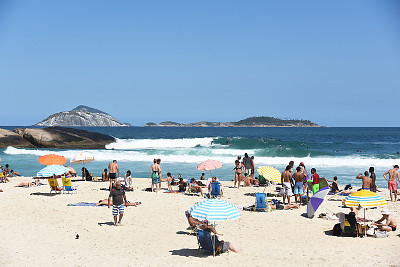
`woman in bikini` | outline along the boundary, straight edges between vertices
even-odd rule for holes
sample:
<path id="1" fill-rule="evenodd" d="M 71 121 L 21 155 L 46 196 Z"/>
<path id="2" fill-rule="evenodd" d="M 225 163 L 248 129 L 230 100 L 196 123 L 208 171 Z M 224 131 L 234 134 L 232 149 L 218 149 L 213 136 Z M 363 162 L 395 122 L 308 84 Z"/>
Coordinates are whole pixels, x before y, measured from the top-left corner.
<path id="1" fill-rule="evenodd" d="M 233 169 L 235 172 L 234 187 L 236 187 L 236 183 L 238 183 L 238 188 L 240 188 L 240 183 L 242 179 L 242 174 L 243 166 L 238 159 L 237 161 L 236 159 L 235 164 L 236 165 L 234 169 Z"/>

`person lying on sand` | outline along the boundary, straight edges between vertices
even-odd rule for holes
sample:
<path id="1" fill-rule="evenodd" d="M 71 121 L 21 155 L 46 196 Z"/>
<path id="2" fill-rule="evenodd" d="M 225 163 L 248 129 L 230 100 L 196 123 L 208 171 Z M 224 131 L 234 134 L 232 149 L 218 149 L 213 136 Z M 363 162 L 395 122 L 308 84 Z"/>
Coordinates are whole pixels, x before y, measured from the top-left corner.
<path id="1" fill-rule="evenodd" d="M 99 200 L 99 202 L 95 205 L 98 206 L 107 206 L 108 204 L 108 199 L 102 199 L 104 200 Z M 141 204 L 141 202 L 136 202 L 132 203 L 128 202 L 125 202 L 124 205 L 127 206 L 137 206 Z M 110 200 L 110 205 L 113 205 L 112 200 Z"/>
<path id="2" fill-rule="evenodd" d="M 37 186 L 39 183 L 38 179 L 34 180 L 36 181 L 30 182 L 22 182 L 15 186 L 13 187 L 26 187 Z"/>
<path id="3" fill-rule="evenodd" d="M 290 204 L 284 205 L 280 204 L 274 205 L 276 204 L 270 204 L 270 206 L 272 209 L 285 210 L 292 209 L 296 209 L 300 208 L 300 204 Z"/>

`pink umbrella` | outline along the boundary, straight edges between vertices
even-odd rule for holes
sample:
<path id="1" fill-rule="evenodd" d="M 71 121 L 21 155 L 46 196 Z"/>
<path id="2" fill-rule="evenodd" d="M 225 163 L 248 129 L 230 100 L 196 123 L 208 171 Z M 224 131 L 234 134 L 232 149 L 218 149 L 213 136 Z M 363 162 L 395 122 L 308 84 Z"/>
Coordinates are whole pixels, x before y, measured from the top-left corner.
<path id="1" fill-rule="evenodd" d="M 222 167 L 222 163 L 218 161 L 209 159 L 202 163 L 197 166 L 197 170 L 200 171 L 210 171 L 212 177 L 212 173 L 211 170 L 217 169 Z"/>

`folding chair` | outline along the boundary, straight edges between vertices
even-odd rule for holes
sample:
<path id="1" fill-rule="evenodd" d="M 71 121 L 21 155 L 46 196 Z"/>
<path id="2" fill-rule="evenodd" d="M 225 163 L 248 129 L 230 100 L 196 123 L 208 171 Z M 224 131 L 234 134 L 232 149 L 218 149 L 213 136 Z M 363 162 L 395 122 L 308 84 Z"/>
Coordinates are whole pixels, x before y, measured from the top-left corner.
<path id="1" fill-rule="evenodd" d="M 214 198 L 219 198 L 217 197 L 221 198 L 222 197 L 222 193 L 221 186 L 219 182 L 212 182 L 211 185 L 211 197 Z"/>
<path id="2" fill-rule="evenodd" d="M 76 193 L 77 193 L 77 189 L 73 187 L 72 188 L 72 183 L 70 178 L 66 178 L 64 177 L 62 178 L 63 188 L 63 193 L 71 193 L 71 194 L 75 192 Z"/>
<path id="3" fill-rule="evenodd" d="M 213 253 L 214 256 L 219 254 L 222 253 L 220 249 L 215 249 L 219 247 L 220 243 L 218 239 L 215 235 L 211 235 L 209 231 L 202 230 L 198 230 L 197 233 L 198 244 L 199 246 L 198 250 L 202 249 L 208 252 Z"/>
<path id="4" fill-rule="evenodd" d="M 257 210 L 261 210 L 263 211 L 267 209 L 266 198 L 266 194 L 264 193 L 256 193 L 256 200 L 255 207 L 255 211 Z"/>
<path id="5" fill-rule="evenodd" d="M 48 182 L 50 186 L 51 190 L 50 189 L 50 193 L 54 191 L 56 193 L 62 193 L 60 192 L 64 189 L 59 187 L 59 186 L 56 178 L 48 178 Z"/>

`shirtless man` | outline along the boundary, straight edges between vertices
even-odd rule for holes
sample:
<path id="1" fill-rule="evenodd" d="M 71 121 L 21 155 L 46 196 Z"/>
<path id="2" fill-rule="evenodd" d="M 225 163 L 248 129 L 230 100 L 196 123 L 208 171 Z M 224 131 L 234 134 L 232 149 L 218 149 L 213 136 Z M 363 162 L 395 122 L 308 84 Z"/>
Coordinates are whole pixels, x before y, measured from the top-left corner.
<path id="1" fill-rule="evenodd" d="M 304 175 L 301 169 L 301 167 L 297 167 L 296 170 L 297 171 L 293 174 L 293 178 L 295 181 L 294 189 L 295 199 L 296 205 L 298 199 L 300 205 L 302 202 L 303 191 L 303 187 Z"/>
<path id="2" fill-rule="evenodd" d="M 390 192 L 390 197 L 392 202 L 393 200 L 393 194 L 394 196 L 394 201 L 397 201 L 397 183 L 396 179 L 398 179 L 400 182 L 399 174 L 398 169 L 399 171 L 399 166 L 394 164 L 393 169 L 389 170 L 383 175 L 386 181 L 388 181 L 388 188 Z M 389 174 L 389 179 L 386 178 L 386 175 Z"/>
<path id="3" fill-rule="evenodd" d="M 373 192 L 376 192 L 377 191 L 376 180 L 376 176 L 374 172 L 374 167 L 370 167 L 369 169 L 370 175 L 371 180 L 372 178 L 372 182 L 370 186 L 370 190 Z"/>
<path id="4" fill-rule="evenodd" d="M 160 168 L 158 164 L 157 163 L 157 159 L 154 159 L 153 162 L 155 164 L 151 165 L 151 176 L 152 182 L 151 187 L 153 193 L 154 191 L 154 186 L 157 193 L 157 186 L 160 182 L 161 184 L 160 176 L 160 172 L 162 172 L 158 169 Z"/>
<path id="5" fill-rule="evenodd" d="M 292 166 L 288 165 L 283 173 L 282 172 L 281 178 L 281 182 L 283 185 L 284 190 L 283 199 L 283 204 L 285 204 L 285 199 L 287 195 L 288 201 L 288 205 L 290 205 L 290 196 L 292 196 L 292 189 L 291 191 L 292 183 L 292 174 L 290 173 L 291 167 Z"/>
<path id="6" fill-rule="evenodd" d="M 369 176 L 369 175 L 368 171 L 364 171 L 364 177 L 361 172 L 356 178 L 358 179 L 362 179 L 362 189 L 365 190 L 370 190 L 370 186 L 372 182 L 372 180 Z"/>
<path id="7" fill-rule="evenodd" d="M 390 232 L 391 231 L 396 231 L 397 227 L 397 222 L 394 217 L 393 214 L 392 216 L 388 210 L 384 210 L 380 213 L 382 214 L 382 218 L 374 223 L 372 224 L 378 226 L 379 229 L 381 230 Z M 386 222 L 384 225 L 381 221 L 386 220 Z"/>
<path id="8" fill-rule="evenodd" d="M 110 184 L 110 190 L 112 189 L 113 185 L 116 181 L 117 177 L 116 174 L 118 171 L 118 178 L 120 175 L 119 167 L 116 160 L 112 160 L 114 161 L 108 165 L 109 172 Z"/>

